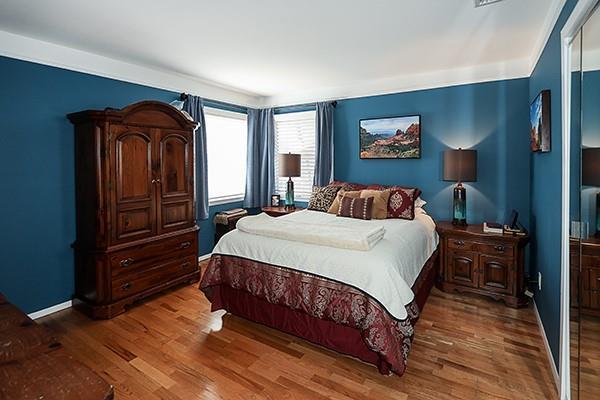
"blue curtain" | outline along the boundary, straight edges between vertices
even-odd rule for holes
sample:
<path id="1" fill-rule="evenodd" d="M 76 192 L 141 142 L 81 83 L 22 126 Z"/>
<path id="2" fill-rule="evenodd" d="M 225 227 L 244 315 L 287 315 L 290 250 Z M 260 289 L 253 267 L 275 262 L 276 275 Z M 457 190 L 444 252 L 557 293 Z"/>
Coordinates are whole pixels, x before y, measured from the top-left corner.
<path id="1" fill-rule="evenodd" d="M 316 131 L 315 164 L 313 184 L 316 186 L 324 186 L 330 183 L 333 179 L 334 147 L 334 106 L 332 102 L 320 102 L 316 104 Z"/>
<path id="2" fill-rule="evenodd" d="M 275 134 L 274 113 L 273 109 L 248 109 L 247 163 L 246 180 L 246 191 L 243 205 L 248 208 L 259 207 L 270 204 L 270 197 L 274 192 L 276 186 L 275 181 L 275 156 L 274 152 L 275 146 Z"/>
<path id="3" fill-rule="evenodd" d="M 183 111 L 186 111 L 199 125 L 195 132 L 196 186 L 197 220 L 204 220 L 208 218 L 209 214 L 208 179 L 207 146 L 206 137 L 206 126 L 204 114 L 204 108 L 203 101 L 200 97 L 188 95 L 183 105 Z"/>

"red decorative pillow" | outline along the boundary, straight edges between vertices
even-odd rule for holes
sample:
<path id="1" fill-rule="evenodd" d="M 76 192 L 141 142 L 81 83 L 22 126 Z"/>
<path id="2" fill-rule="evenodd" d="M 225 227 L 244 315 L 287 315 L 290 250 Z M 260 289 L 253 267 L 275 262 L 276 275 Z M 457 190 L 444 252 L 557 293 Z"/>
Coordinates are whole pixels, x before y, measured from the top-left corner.
<path id="1" fill-rule="evenodd" d="M 358 191 L 363 190 L 367 188 L 367 185 L 357 183 L 353 183 L 341 181 L 334 180 L 328 185 L 331 186 L 341 187 L 341 190 L 348 191 Z"/>
<path id="2" fill-rule="evenodd" d="M 413 220 L 415 216 L 415 201 L 421 192 L 416 188 L 405 188 L 396 186 L 385 190 L 390 190 L 391 192 L 388 204 L 388 213 L 387 218 L 398 218 L 402 219 Z"/>
<path id="3" fill-rule="evenodd" d="M 369 220 L 372 218 L 372 214 L 374 197 L 362 198 L 343 197 L 340 203 L 339 210 L 338 208 L 337 216 L 354 218 L 358 219 Z"/>

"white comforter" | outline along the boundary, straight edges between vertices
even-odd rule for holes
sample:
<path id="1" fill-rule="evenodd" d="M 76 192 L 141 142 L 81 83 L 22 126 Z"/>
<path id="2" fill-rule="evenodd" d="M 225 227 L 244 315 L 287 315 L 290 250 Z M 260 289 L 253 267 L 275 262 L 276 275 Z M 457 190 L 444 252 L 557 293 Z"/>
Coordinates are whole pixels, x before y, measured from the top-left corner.
<path id="1" fill-rule="evenodd" d="M 274 238 L 269 238 L 244 232 L 237 229 L 224 235 L 214 249 L 212 253 L 238 256 L 262 262 L 286 267 L 315 274 L 351 285 L 364 291 L 377 300 L 397 319 L 405 319 L 407 315 L 405 307 L 415 298 L 411 288 L 425 263 L 434 252 L 439 241 L 434 222 L 422 209 L 418 209 L 414 221 L 398 219 L 375 220 L 367 221 L 375 226 L 383 224 L 385 231 L 383 239 L 369 251 L 351 250 Z M 340 218 L 328 213 L 305 210 L 279 217 L 289 222 L 302 221 L 306 223 L 321 224 L 333 223 Z"/>
<path id="2" fill-rule="evenodd" d="M 286 218 L 272 217 L 264 213 L 258 215 L 246 217 L 239 220 L 236 226 L 238 230 L 251 234 L 293 241 L 354 250 L 369 250 L 383 238 L 385 231 L 382 224 L 374 224 L 369 221 L 349 218 L 342 218 L 328 219 L 321 221 L 308 221 L 301 219 L 290 220 Z"/>

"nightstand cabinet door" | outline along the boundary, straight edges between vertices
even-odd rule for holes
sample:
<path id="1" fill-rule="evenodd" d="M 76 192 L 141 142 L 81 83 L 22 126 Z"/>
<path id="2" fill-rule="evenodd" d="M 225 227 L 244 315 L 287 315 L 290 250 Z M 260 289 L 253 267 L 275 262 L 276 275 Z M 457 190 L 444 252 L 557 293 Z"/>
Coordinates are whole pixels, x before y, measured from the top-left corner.
<path id="1" fill-rule="evenodd" d="M 514 264 L 512 259 L 484 255 L 480 255 L 479 262 L 479 288 L 495 292 L 507 294 L 513 294 Z"/>
<path id="2" fill-rule="evenodd" d="M 477 270 L 477 263 L 478 261 L 476 252 L 464 251 L 452 251 L 448 253 L 447 268 L 447 281 L 460 285 L 474 287 L 478 287 Z"/>

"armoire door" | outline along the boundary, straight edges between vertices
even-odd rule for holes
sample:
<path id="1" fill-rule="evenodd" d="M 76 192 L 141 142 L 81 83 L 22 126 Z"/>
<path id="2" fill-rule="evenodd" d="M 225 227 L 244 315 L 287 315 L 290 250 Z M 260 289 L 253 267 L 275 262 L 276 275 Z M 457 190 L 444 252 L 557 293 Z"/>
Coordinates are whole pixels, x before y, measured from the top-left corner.
<path id="1" fill-rule="evenodd" d="M 152 140 L 150 128 L 133 127 L 121 125 L 111 125 L 109 138 L 111 177 L 107 187 L 112 196 L 114 206 L 112 211 L 113 243 L 121 243 L 148 237 L 156 234 L 156 205 L 152 166 Z"/>
<path id="2" fill-rule="evenodd" d="M 192 133 L 183 131 L 157 130 L 157 166 L 156 183 L 158 200 L 157 205 L 158 209 L 157 218 L 159 234 L 193 226 L 195 214 L 194 195 L 194 180 L 193 160 L 194 154 Z"/>

